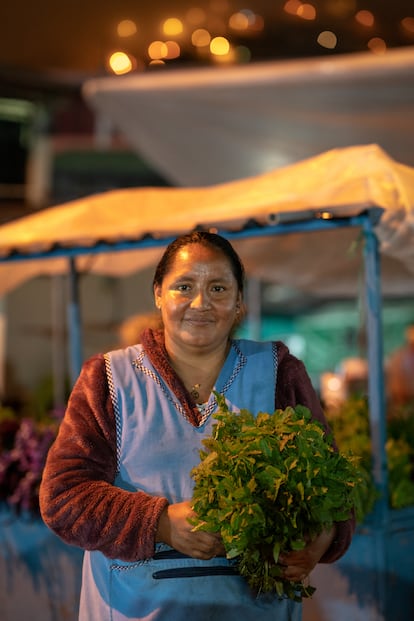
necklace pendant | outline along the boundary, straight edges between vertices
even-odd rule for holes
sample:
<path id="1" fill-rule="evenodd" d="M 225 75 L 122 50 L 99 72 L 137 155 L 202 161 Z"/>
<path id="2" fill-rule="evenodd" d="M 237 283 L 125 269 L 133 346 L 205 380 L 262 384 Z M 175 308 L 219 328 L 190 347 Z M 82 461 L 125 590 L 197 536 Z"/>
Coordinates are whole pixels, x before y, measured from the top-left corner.
<path id="1" fill-rule="evenodd" d="M 199 398 L 199 393 L 198 389 L 200 388 L 201 384 L 194 384 L 190 391 L 191 396 L 196 400 Z"/>

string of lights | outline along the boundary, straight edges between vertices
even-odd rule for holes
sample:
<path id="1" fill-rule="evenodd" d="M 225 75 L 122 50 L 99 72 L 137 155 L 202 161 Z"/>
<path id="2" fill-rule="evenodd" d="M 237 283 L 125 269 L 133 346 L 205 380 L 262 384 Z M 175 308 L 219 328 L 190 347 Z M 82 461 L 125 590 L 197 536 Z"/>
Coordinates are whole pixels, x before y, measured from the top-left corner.
<path id="1" fill-rule="evenodd" d="M 151 68 L 187 64 L 198 65 L 209 64 L 218 65 L 368 51 L 382 55 L 390 48 L 414 45 L 414 5 L 412 0 L 279 0 L 160 0 L 154 4 L 131 0 L 90 0 L 86 3 L 78 0 L 63 4 L 47 0 L 40 0 L 21 11 L 6 2 L 0 8 L 0 65 L 25 69 L 48 69 L 82 71 L 90 74 L 139 72 Z"/>
<path id="2" fill-rule="evenodd" d="M 355 0 L 341 0 L 316 4 L 299 0 L 286 0 L 273 10 L 262 13 L 246 7 L 235 11 L 226 3 L 223 12 L 223 2 L 211 3 L 209 11 L 193 7 L 180 16 L 170 16 L 160 20 L 158 24 L 159 38 L 147 41 L 140 31 L 139 24 L 133 17 L 124 19 L 116 25 L 118 47 L 106 57 L 106 69 L 117 75 L 150 67 L 187 62 L 206 64 L 228 64 L 243 63 L 266 58 L 293 57 L 357 51 L 370 51 L 375 54 L 384 54 L 389 47 L 414 44 L 414 6 L 411 15 L 402 11 L 393 15 L 391 22 L 379 10 L 360 8 Z"/>

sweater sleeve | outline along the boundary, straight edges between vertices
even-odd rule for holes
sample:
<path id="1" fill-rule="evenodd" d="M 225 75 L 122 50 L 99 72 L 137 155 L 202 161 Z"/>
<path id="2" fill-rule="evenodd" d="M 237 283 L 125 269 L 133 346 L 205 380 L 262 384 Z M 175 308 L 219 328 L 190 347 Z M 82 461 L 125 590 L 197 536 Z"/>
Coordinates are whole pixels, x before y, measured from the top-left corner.
<path id="1" fill-rule="evenodd" d="M 325 416 L 318 396 L 312 385 L 310 378 L 303 363 L 290 353 L 283 343 L 277 342 L 278 354 L 278 367 L 275 402 L 275 408 L 284 409 L 289 406 L 303 405 L 309 409 L 315 419 L 323 424 L 327 434 L 332 434 Z M 319 562 L 324 563 L 331 563 L 343 556 L 350 545 L 356 524 L 355 515 L 351 514 L 348 520 L 336 523 L 337 534 L 334 540 Z"/>
<path id="2" fill-rule="evenodd" d="M 114 486 L 117 467 L 115 419 L 106 376 L 103 355 L 96 355 L 86 362 L 72 391 L 57 437 L 48 454 L 40 488 L 39 500 L 42 517 L 47 526 L 69 544 L 88 550 L 98 550 L 109 557 L 129 561 L 139 560 L 151 557 L 154 552 L 156 531 L 160 515 L 168 503 L 166 498 L 151 496 L 141 491 L 126 491 Z"/>

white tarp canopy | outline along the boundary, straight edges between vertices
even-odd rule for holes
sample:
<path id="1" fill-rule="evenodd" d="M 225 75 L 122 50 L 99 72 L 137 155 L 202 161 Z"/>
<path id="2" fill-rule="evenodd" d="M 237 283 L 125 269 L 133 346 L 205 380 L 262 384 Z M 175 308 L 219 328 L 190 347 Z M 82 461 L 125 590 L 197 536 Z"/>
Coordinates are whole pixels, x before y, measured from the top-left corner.
<path id="1" fill-rule="evenodd" d="M 364 145 L 328 151 L 320 155 L 283 168 L 240 180 L 206 187 L 182 188 L 139 188 L 116 190 L 88 197 L 50 208 L 0 227 L 0 283 L 0 296 L 34 275 L 67 272 L 67 255 L 77 255 L 77 269 L 95 273 L 116 276 L 126 275 L 153 264 L 160 255 L 160 248 L 141 248 L 93 254 L 98 243 L 118 244 L 122 242 L 138 241 L 148 236 L 163 237 L 186 231 L 200 225 L 219 225 L 222 231 L 240 228 L 251 220 L 263 224 L 286 220 L 311 220 L 327 213 L 335 218 L 352 216 L 374 206 L 384 210 L 376 229 L 382 255 L 383 293 L 397 296 L 412 295 L 414 291 L 414 169 L 394 161 L 376 145 Z M 350 252 L 352 245 L 360 237 L 360 230 L 353 228 L 339 228 L 328 231 L 298 232 L 287 235 L 243 239 L 235 242 L 245 262 L 248 274 L 269 282 L 293 286 L 320 296 L 354 295 L 357 291 L 359 274 L 362 269 L 361 247 L 355 252 Z M 56 249 L 66 256 L 59 258 L 35 258 L 25 261 L 10 261 L 17 256 L 29 258 L 30 253 L 39 253 L 42 257 Z M 92 248 L 90 254 L 82 254 L 85 246 Z"/>
<path id="2" fill-rule="evenodd" d="M 98 114 L 100 128 L 111 124 L 120 130 L 130 145 L 174 185 L 187 186 L 210 185 L 252 176 L 314 156 L 334 148 L 375 143 L 397 161 L 414 167 L 414 47 L 387 50 L 383 55 L 364 53 L 223 67 L 164 70 L 90 80 L 84 84 L 84 98 Z"/>

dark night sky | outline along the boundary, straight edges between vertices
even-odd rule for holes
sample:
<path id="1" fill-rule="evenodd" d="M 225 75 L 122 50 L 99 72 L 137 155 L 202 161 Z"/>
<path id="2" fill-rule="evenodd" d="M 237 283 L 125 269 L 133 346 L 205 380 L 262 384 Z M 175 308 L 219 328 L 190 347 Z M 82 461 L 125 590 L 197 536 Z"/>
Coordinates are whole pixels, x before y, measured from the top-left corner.
<path id="1" fill-rule="evenodd" d="M 408 30 L 402 26 L 401 19 L 409 17 L 414 21 L 414 0 L 309 0 L 317 12 L 314 20 L 306 20 L 285 11 L 286 0 L 156 0 L 60 0 L 3 0 L 0 7 L 0 67 L 15 68 L 19 70 L 46 69 L 70 70 L 74 72 L 101 73 L 107 55 L 116 48 L 124 48 L 145 64 L 149 61 L 145 52 L 152 39 L 162 39 L 161 22 L 168 17 L 176 17 L 186 20 L 190 8 L 198 7 L 205 10 L 205 21 L 199 25 L 208 27 L 213 34 L 227 34 L 234 43 L 248 46 L 251 51 L 251 61 L 257 60 L 365 51 L 371 38 L 380 36 L 391 47 L 414 44 L 414 30 Z M 242 9 L 249 9 L 261 15 L 264 26 L 260 34 L 238 35 L 227 28 L 229 15 Z M 135 21 L 138 28 L 136 36 L 120 41 L 116 31 L 117 22 L 127 18 Z M 315 41 L 321 30 L 333 30 L 339 42 L 334 50 L 323 49 Z M 371 27 L 362 26 L 355 21 L 355 14 L 361 10 L 370 10 L 376 19 Z M 181 62 L 200 62 L 194 55 L 187 33 L 181 39 L 184 49 Z"/>

